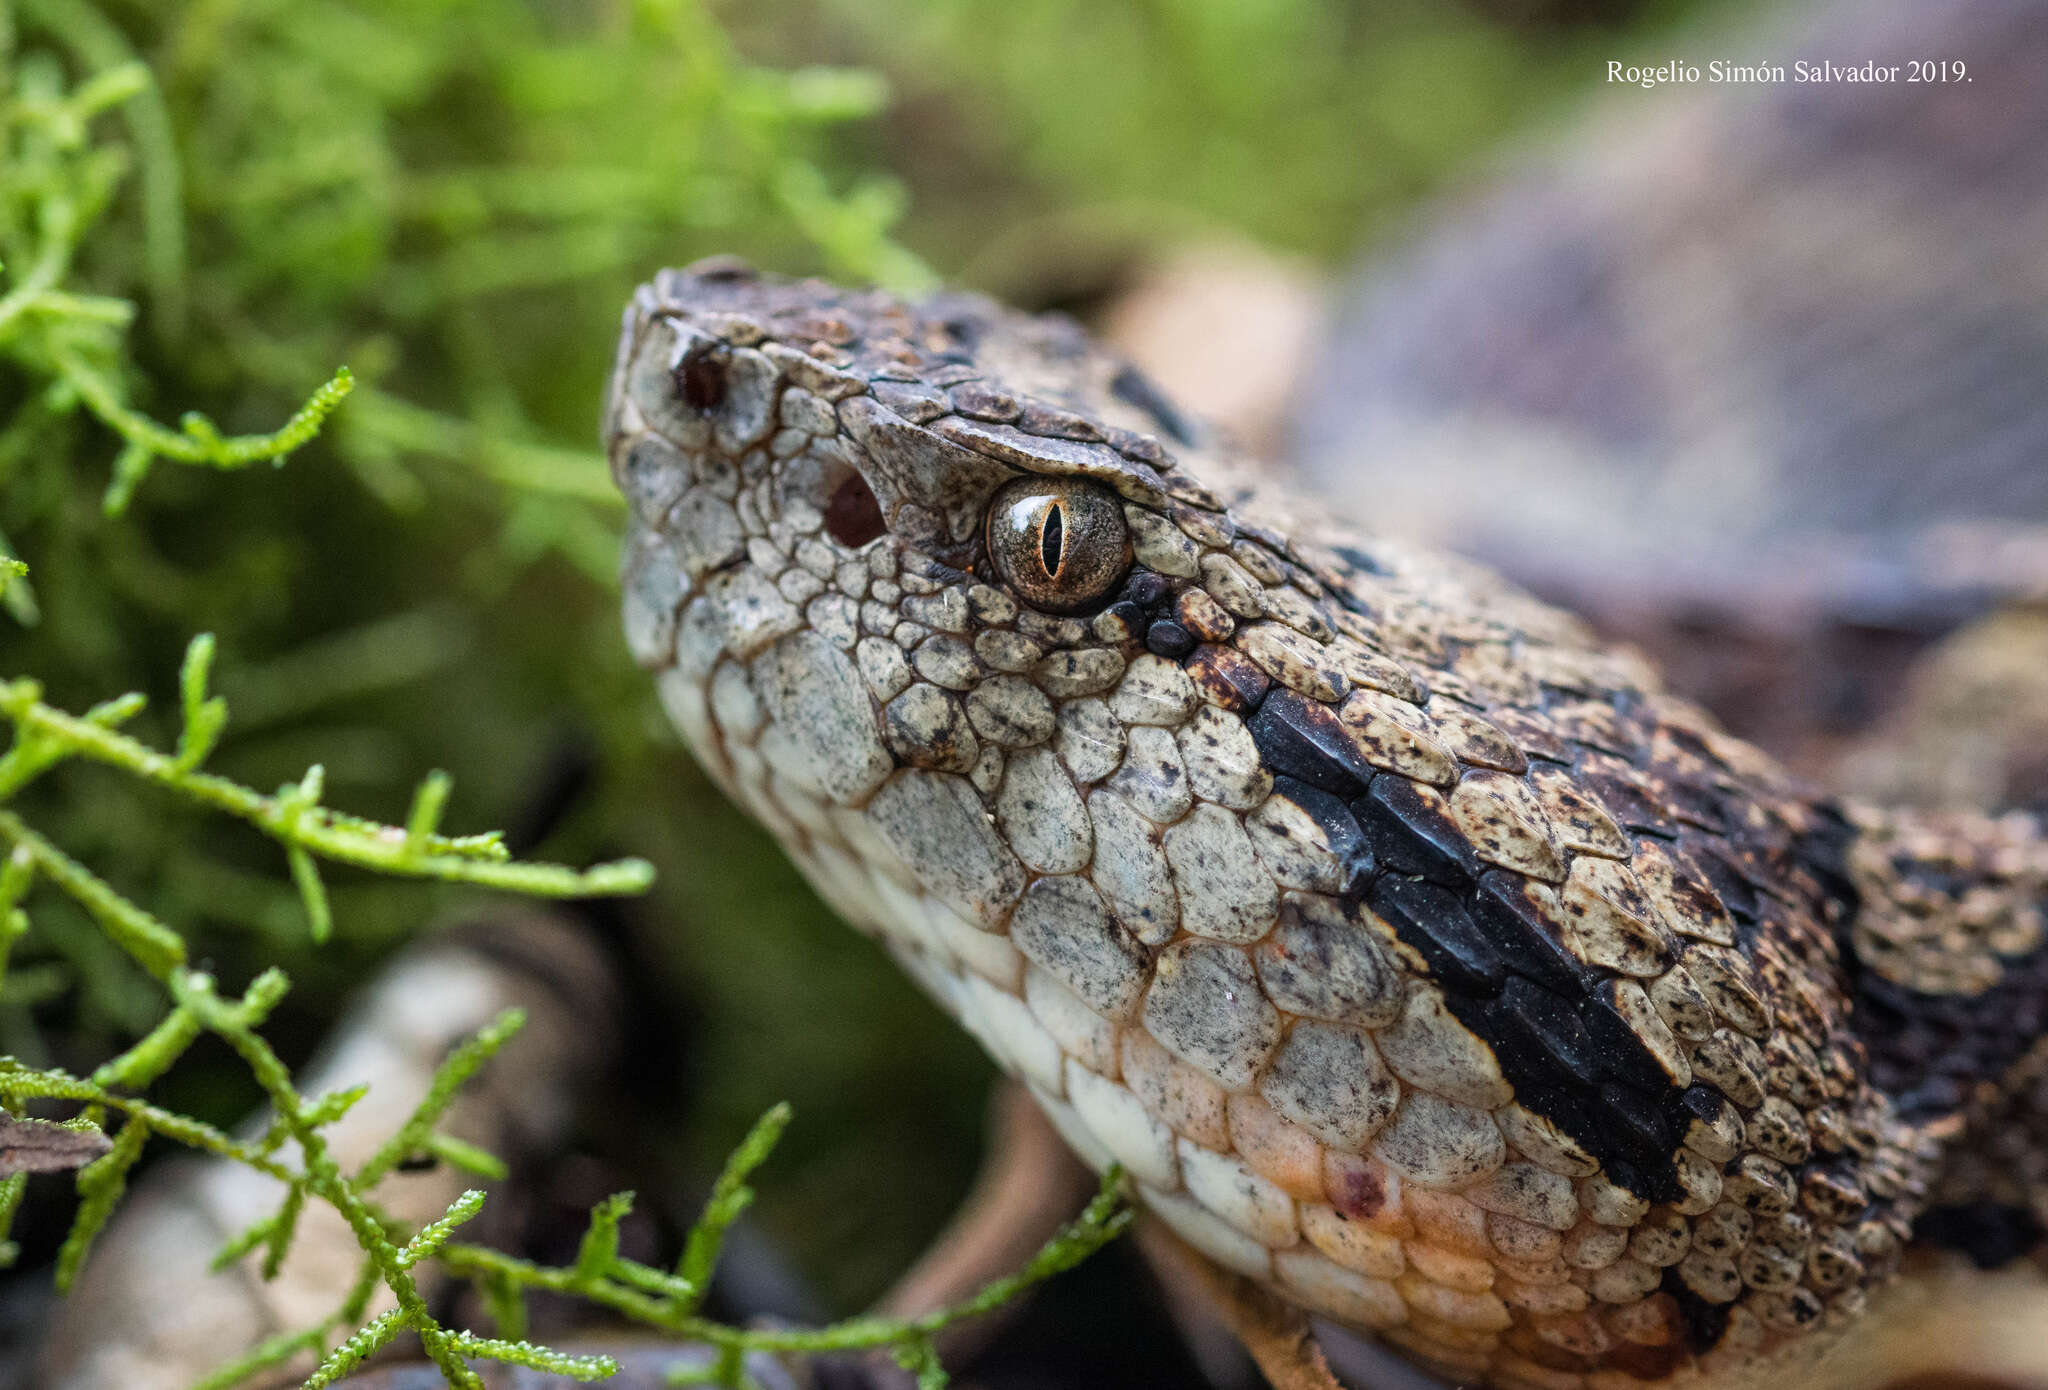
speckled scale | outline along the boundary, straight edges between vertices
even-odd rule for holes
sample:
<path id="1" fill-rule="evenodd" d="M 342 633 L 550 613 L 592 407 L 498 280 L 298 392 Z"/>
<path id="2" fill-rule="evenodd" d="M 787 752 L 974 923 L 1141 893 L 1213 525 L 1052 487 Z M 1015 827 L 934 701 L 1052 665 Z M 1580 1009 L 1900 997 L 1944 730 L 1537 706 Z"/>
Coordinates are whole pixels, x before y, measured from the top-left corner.
<path id="1" fill-rule="evenodd" d="M 1270 792 L 1246 822 L 1254 844 L 1275 879 L 1285 888 L 1349 895 L 1367 883 L 1375 866 L 1366 838 L 1350 808 L 1341 799 L 1290 777 L 1272 777 Z"/>
<path id="2" fill-rule="evenodd" d="M 1214 942 L 1191 940 L 1177 943 L 1160 954 L 1142 1012 L 1146 1028 L 1166 1050 L 1231 1090 L 1248 1089 L 1280 1041 L 1281 1018 L 1259 989 L 1251 961 L 1240 948 Z"/>

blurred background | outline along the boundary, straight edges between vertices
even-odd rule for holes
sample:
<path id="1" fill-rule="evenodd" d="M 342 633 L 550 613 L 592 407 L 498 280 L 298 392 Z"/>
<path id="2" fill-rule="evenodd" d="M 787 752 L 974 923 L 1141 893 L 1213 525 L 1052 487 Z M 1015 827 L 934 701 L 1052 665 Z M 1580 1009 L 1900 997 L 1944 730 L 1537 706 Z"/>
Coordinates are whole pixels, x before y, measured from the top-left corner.
<path id="1" fill-rule="evenodd" d="M 593 436 L 620 307 L 656 268 L 732 251 L 770 268 L 915 288 L 956 282 L 1094 322 L 1250 436 L 1342 473 L 1343 430 L 1310 432 L 1314 350 L 1326 306 L 1359 304 L 1355 266 L 1390 258 L 1436 202 L 1555 142 L 1587 104 L 1651 99 L 1604 83 L 1609 59 L 1644 62 L 1754 18 L 1723 0 L 747 0 L 27 0 L 0 8 L 9 100 L 19 109 L 132 53 L 154 74 L 153 89 L 92 119 L 71 149 L 46 149 L 20 120 L 0 180 L 0 255 L 11 278 L 36 255 L 38 187 L 99 163 L 67 283 L 140 308 L 110 360 L 134 405 L 164 420 L 200 408 L 230 430 L 269 430 L 342 363 L 360 383 L 321 437 L 282 467 L 231 475 L 160 465 L 118 521 L 100 511 L 118 441 L 51 389 L 31 346 L 0 340 L 0 537 L 32 570 L 0 624 L 5 670 L 37 676 L 69 708 L 135 687 L 172 712 L 178 655 L 193 632 L 217 632 L 232 721 L 215 765 L 261 788 L 325 764 L 330 803 L 391 820 L 427 767 L 454 774 L 451 829 L 509 828 L 521 853 L 572 862 L 644 854 L 661 874 L 651 896 L 588 913 L 633 980 L 627 1066 L 592 1106 L 541 1210 L 575 1213 L 615 1187 L 640 1189 L 646 1249 L 673 1238 L 724 1152 L 768 1104 L 792 1101 L 798 1120 L 761 1181 L 753 1228 L 827 1311 L 861 1307 L 930 1241 L 973 1175 L 993 1069 L 877 952 L 837 923 L 681 751 L 616 631 L 616 502 Z M 358 984 L 401 944 L 480 907 L 464 893 L 334 873 L 335 942 L 316 951 L 270 844 L 82 767 L 36 789 L 35 812 L 73 852 L 186 934 L 232 988 L 275 961 L 299 983 L 271 1030 L 294 1062 L 310 1053 Z M 156 1021 L 157 990 L 54 901 L 18 951 L 0 1003 L 0 1050 L 88 1071 Z M 159 1088 L 165 1103 L 228 1125 L 258 1099 L 245 1071 L 205 1045 Z M 61 1200 L 24 1213 L 18 1280 L 41 1280 L 67 1215 Z M 1875 715 L 1822 702 L 1782 742 Z M 1961 623 L 1945 608 L 1914 652 Z M 137 727 L 159 741 L 176 732 L 153 711 Z M 1424 342 L 1431 320 L 1382 318 Z"/>

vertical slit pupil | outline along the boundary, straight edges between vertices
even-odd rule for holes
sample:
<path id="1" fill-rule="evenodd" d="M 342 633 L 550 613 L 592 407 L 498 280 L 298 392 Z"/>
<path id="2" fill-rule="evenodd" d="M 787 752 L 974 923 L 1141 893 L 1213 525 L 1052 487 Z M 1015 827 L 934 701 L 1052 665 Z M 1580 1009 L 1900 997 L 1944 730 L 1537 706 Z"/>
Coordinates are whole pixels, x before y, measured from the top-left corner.
<path id="1" fill-rule="evenodd" d="M 1057 502 L 1050 507 L 1041 532 L 1040 543 L 1042 564 L 1048 576 L 1057 578 L 1062 561 L 1064 534 L 1063 510 Z"/>

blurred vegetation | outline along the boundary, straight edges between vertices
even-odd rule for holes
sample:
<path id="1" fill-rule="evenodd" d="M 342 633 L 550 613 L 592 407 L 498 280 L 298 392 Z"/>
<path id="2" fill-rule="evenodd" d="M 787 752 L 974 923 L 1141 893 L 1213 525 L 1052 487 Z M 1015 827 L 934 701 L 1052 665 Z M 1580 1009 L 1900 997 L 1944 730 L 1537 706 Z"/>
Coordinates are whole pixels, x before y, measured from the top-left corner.
<path id="1" fill-rule="evenodd" d="M 880 124 L 881 150 L 914 190 L 903 236 L 949 274 L 1022 297 L 1086 289 L 1089 274 L 1196 236 L 1237 237 L 1331 267 L 1504 137 L 1525 133 L 1597 83 L 1607 58 L 1634 52 L 1703 6 L 1696 0 L 1043 0 L 1011 5 L 997 0 L 819 0 L 732 8 L 730 22 L 749 47 L 867 65 L 888 76 L 895 98 Z"/>
<path id="2" fill-rule="evenodd" d="M 792 1100 L 807 1117 L 765 1183 L 761 1217 L 842 1303 L 869 1297 L 932 1232 L 973 1158 L 987 1065 L 869 946 L 837 925 L 681 753 L 617 635 L 612 588 L 617 507 L 592 435 L 620 305 L 654 268 L 735 249 L 768 266 L 906 286 L 963 278 L 1035 302 L 1076 302 L 1137 256 L 1193 235 L 1232 233 L 1329 265 L 1468 161 L 1598 81 L 1599 63 L 1693 10 L 1677 0 L 1580 8 L 1400 0 L 760 0 L 716 6 L 681 0 L 0 0 L 0 549 L 31 569 L 0 601 L 0 674 L 34 677 L 65 708 L 129 688 L 163 692 L 193 631 L 220 634 L 219 685 L 234 711 L 211 764 L 246 785 L 281 786 L 322 762 L 328 796 L 402 822 L 421 767 L 455 773 L 450 823 L 513 826 L 516 848 L 578 863 L 630 851 L 656 861 L 661 886 L 626 922 L 658 1011 L 687 1021 L 685 1049 L 647 1078 L 646 1191 L 716 1170 L 725 1142 L 772 1101 Z M 112 771 L 80 766 L 24 790 L 21 811 L 126 896 L 176 924 L 230 990 L 279 965 L 298 983 L 265 1030 L 295 1062 L 378 958 L 466 905 L 472 890 L 331 873 L 332 943 L 313 949 L 296 889 L 259 835 L 128 791 Z M 60 898 L 16 947 L 0 1003 L 0 1048 L 34 1065 L 89 1071 L 157 1024 L 161 992 Z M 217 450 L 282 427 L 345 365 L 354 391 L 287 466 L 216 476 Z M 263 1097 L 223 1057 L 165 1077 L 164 1102 L 228 1124 Z M 144 711 L 132 728 L 162 745 L 178 726 Z"/>

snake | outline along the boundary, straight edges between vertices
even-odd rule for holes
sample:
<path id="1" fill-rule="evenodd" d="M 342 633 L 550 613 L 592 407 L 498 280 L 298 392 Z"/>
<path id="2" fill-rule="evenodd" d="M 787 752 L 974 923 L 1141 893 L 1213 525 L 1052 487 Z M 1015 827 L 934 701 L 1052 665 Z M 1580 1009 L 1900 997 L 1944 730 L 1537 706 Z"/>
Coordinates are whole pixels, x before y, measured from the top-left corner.
<path id="1" fill-rule="evenodd" d="M 1121 1167 L 1132 1199 L 1206 1260 L 1443 1374 L 1502 1388 L 1753 1384 L 1813 1365 L 1857 1325 L 1912 1246 L 1947 1241 L 1990 1263 L 2022 1253 L 2040 1232 L 2026 1199 L 2048 1184 L 2031 1134 L 2047 1101 L 2048 840 L 2034 818 L 1866 805 L 1811 787 L 1664 685 L 1645 659 L 1470 561 L 1406 541 L 1296 491 L 1066 317 L 1029 315 L 966 292 L 915 298 L 772 275 L 720 258 L 656 275 L 626 309 L 601 428 L 628 509 L 622 565 L 624 635 L 679 733 L 720 790 L 767 829 L 830 908 L 875 941 L 1027 1091 L 1080 1158 Z"/>

